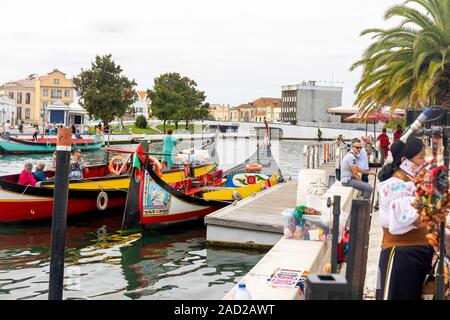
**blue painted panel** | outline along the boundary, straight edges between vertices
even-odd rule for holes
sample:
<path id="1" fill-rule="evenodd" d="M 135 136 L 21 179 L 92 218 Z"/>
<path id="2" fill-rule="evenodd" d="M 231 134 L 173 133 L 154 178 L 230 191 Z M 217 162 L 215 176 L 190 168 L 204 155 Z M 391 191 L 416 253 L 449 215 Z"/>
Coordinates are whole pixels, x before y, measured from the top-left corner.
<path id="1" fill-rule="evenodd" d="M 64 124 L 64 115 L 65 111 L 57 110 L 51 110 L 50 113 L 50 123 L 63 124 Z"/>

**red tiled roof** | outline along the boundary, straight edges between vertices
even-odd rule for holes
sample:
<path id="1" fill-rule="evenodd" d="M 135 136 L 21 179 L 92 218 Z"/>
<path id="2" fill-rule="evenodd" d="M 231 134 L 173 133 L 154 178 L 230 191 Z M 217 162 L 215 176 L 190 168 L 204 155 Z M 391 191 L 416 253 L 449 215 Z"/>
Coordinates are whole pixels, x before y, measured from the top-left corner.
<path id="1" fill-rule="evenodd" d="M 147 91 L 136 91 L 140 99 L 143 100 L 145 99 L 147 95 Z"/>
<path id="2" fill-rule="evenodd" d="M 281 106 L 282 104 L 282 100 L 279 98 L 272 98 L 262 97 L 250 103 L 253 105 L 257 107 L 262 107 L 275 106 L 273 107 Z"/>

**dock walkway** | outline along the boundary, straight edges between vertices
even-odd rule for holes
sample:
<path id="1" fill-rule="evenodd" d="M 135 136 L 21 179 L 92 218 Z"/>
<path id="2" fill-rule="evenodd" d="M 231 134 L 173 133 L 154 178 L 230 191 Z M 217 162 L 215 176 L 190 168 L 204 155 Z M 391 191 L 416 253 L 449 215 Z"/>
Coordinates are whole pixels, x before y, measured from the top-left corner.
<path id="1" fill-rule="evenodd" d="M 285 210 L 296 207 L 297 200 L 297 180 L 292 180 L 285 183 L 280 184 L 259 193 L 254 196 L 215 212 L 205 217 L 205 223 L 207 226 L 207 241 L 211 244 L 223 246 L 238 247 L 271 247 L 277 243 L 283 236 L 283 221 L 281 213 Z M 327 177 L 333 173 L 335 166 L 334 162 L 330 162 L 319 169 L 327 171 Z"/>

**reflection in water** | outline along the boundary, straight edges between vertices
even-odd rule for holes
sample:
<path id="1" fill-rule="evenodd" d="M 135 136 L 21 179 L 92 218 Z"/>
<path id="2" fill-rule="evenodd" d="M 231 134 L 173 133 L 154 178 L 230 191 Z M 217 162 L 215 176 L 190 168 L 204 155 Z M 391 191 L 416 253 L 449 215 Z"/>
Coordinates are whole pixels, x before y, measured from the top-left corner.
<path id="1" fill-rule="evenodd" d="M 159 230 L 147 230 L 141 235 L 120 236 L 115 232 L 121 228 L 122 212 L 103 212 L 94 217 L 68 217 L 64 299 L 220 299 L 262 258 L 263 253 L 258 252 L 222 250 L 207 248 L 205 239 L 206 231 L 202 221 L 182 224 Z M 0 225 L 0 299 L 48 299 L 49 255 L 51 224 L 48 220 L 37 224 L 11 225 Z M 272 150 L 285 176 L 296 176 L 302 165 L 302 152 L 305 142 L 297 141 L 273 141 Z M 226 169 L 246 159 L 256 149 L 256 141 L 245 139 L 219 140 L 217 148 L 222 168 Z M 0 156 L 0 175 L 20 172 L 25 161 L 31 159 L 35 162 L 42 160 L 50 165 L 51 155 L 36 155 L 32 156 Z M 91 164 L 100 164 L 106 160 L 105 151 L 84 152 L 84 159 Z M 161 150 L 161 144 L 155 143 L 150 147 L 155 151 Z M 115 148 L 134 149 L 137 145 L 115 146 Z M 181 148 L 191 147 L 189 142 L 183 142 Z"/>
<path id="2" fill-rule="evenodd" d="M 85 221 L 71 222 L 77 226 L 69 225 L 67 239 L 64 299 L 221 299 L 234 284 L 252 268 L 263 255 L 260 253 L 245 252 L 237 253 L 225 250 L 206 249 L 205 228 L 201 221 L 197 221 L 181 224 L 158 230 L 147 230 L 141 234 L 122 236 L 113 231 L 119 228 L 121 217 L 119 213 L 109 218 L 109 226 L 103 225 L 101 219 L 89 220 L 96 223 L 97 227 L 88 227 Z M 1 245 L 0 256 L 0 299 L 47 299 L 48 293 L 50 226 L 24 227 L 2 227 L 0 233 Z"/>

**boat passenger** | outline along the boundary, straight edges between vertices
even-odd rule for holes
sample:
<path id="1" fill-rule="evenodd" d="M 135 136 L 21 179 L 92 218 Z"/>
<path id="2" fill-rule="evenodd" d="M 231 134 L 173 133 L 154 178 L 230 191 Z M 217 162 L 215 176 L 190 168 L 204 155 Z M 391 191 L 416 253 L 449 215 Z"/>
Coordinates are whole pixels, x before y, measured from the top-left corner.
<path id="1" fill-rule="evenodd" d="M 165 136 L 163 140 L 163 144 L 162 153 L 166 154 L 162 156 L 164 161 L 165 160 L 169 169 L 173 167 L 174 165 L 174 160 L 175 150 L 180 151 L 180 149 L 177 145 L 177 140 L 176 138 L 172 136 L 172 131 L 173 130 L 169 129 L 166 136 Z"/>
<path id="2" fill-rule="evenodd" d="M 24 166 L 24 170 L 21 172 L 19 177 L 18 184 L 23 185 L 30 186 L 34 187 L 36 185 L 36 181 L 32 173 L 33 165 L 31 162 L 26 162 Z"/>
<path id="3" fill-rule="evenodd" d="M 412 136 L 405 145 L 400 139 L 392 144 L 391 151 L 393 158 L 393 162 L 386 165 L 381 171 L 378 177 L 381 182 L 378 186 L 379 195 L 380 221 L 383 231 L 382 250 L 380 254 L 377 291 L 376 296 L 377 300 L 421 300 L 423 286 L 427 276 L 432 269 L 433 249 L 428 243 L 426 236 L 428 232 L 426 226 L 417 210 L 411 204 L 415 198 L 416 187 L 413 180 L 425 162 L 425 145 L 418 139 Z"/>
<path id="4" fill-rule="evenodd" d="M 39 162 L 36 166 L 36 170 L 33 174 L 34 179 L 35 177 L 36 182 L 40 182 L 48 180 L 47 179 L 46 175 L 44 173 L 45 163 L 41 162 Z"/>
<path id="5" fill-rule="evenodd" d="M 51 166 L 49 170 L 51 171 L 55 171 L 56 169 L 56 159 L 57 151 L 54 151 L 53 155 L 52 156 L 52 162 Z"/>
<path id="6" fill-rule="evenodd" d="M 38 124 L 37 123 L 33 125 L 34 129 L 33 138 L 34 141 L 37 141 L 38 140 L 39 128 Z"/>
<path id="7" fill-rule="evenodd" d="M 73 152 L 73 156 L 71 161 L 70 164 L 70 169 L 69 178 L 72 179 L 83 179 L 83 172 L 87 172 L 88 170 L 85 163 L 83 162 L 82 158 L 82 154 L 80 149 L 75 149 Z"/>

